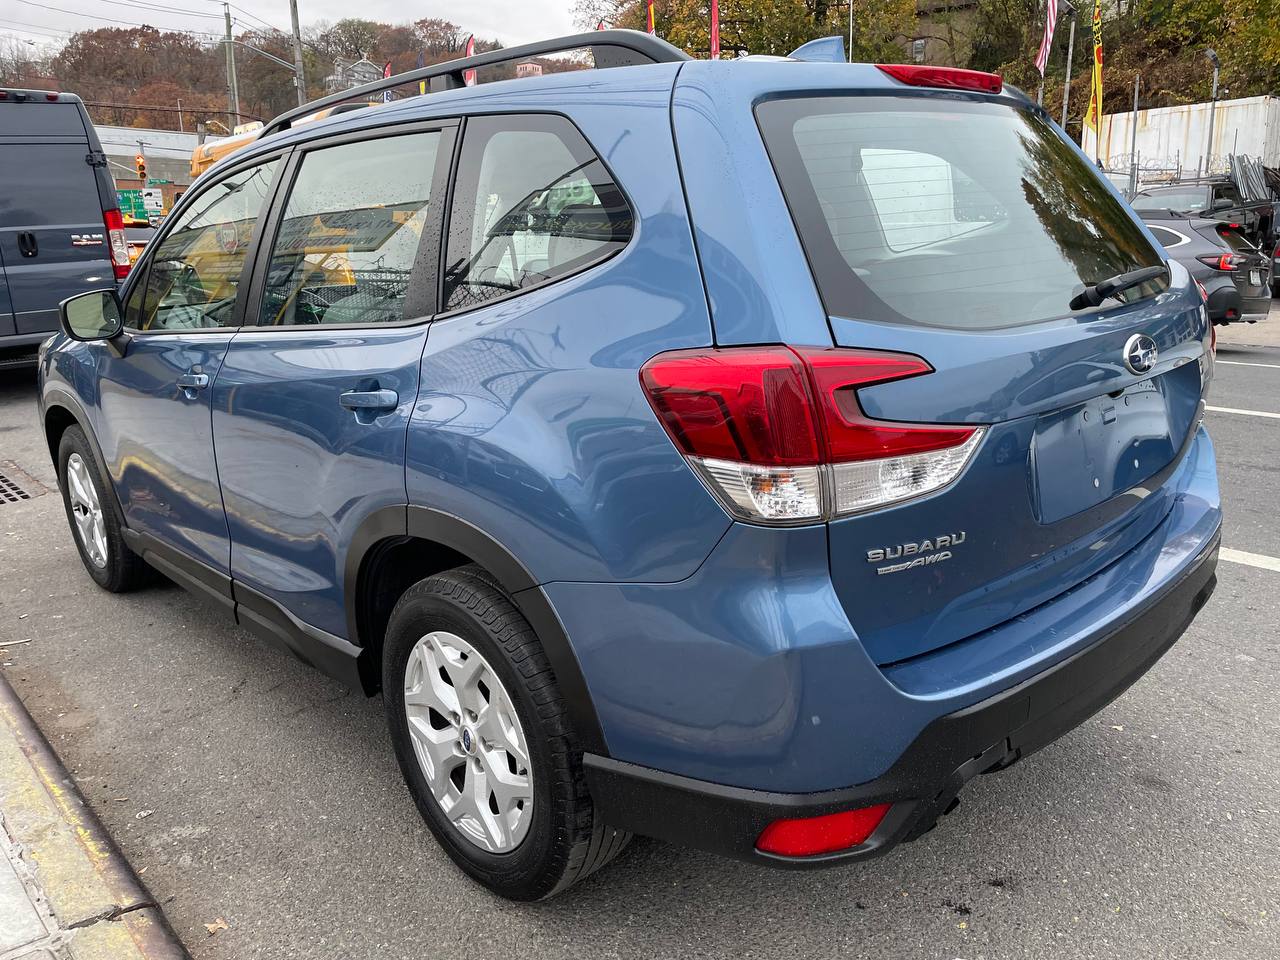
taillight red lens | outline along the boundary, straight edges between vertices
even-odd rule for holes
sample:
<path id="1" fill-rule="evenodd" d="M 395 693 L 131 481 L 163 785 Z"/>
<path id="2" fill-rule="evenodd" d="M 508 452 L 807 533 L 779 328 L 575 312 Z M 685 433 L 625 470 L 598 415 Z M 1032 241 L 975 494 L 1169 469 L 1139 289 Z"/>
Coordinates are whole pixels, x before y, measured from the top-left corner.
<path id="1" fill-rule="evenodd" d="M 822 461 L 804 366 L 798 356 L 785 346 L 673 351 L 653 358 L 641 370 L 642 382 L 661 421 L 685 455 L 753 463 L 766 466 L 813 465 Z"/>
<path id="2" fill-rule="evenodd" d="M 878 69 L 897 80 L 908 85 L 970 90 L 994 94 L 1001 93 L 1003 86 L 1002 77 L 997 74 L 965 69 L 911 64 L 877 64 Z"/>
<path id="3" fill-rule="evenodd" d="M 113 272 L 116 279 L 122 279 L 126 277 L 130 269 L 131 263 L 127 241 L 124 231 L 123 216 L 119 209 L 106 210 L 103 214 L 107 235 L 109 252 L 113 267 Z"/>
<path id="4" fill-rule="evenodd" d="M 1207 255 L 1196 258 L 1203 263 L 1217 270 L 1228 272 L 1234 271 L 1239 263 L 1244 259 L 1235 254 L 1226 253 L 1219 255 Z"/>
<path id="5" fill-rule="evenodd" d="M 934 370 L 926 361 L 913 355 L 864 350 L 796 348 L 807 364 L 814 385 L 826 441 L 826 462 L 839 463 L 920 453 L 960 445 L 972 435 L 974 428 L 915 425 L 870 420 L 863 414 L 856 396 L 857 388 L 929 373 Z"/>
<path id="6" fill-rule="evenodd" d="M 856 810 L 800 819 L 782 819 L 770 823 L 759 836 L 756 846 L 759 851 L 789 857 L 811 856 L 849 849 L 866 841 L 883 820 L 891 805 L 886 803 Z"/>
<path id="7" fill-rule="evenodd" d="M 928 363 L 914 355 L 852 349 L 778 346 L 684 350 L 658 355 L 645 364 L 639 375 L 654 409 L 676 446 L 737 516 L 770 522 L 796 522 L 872 508 L 931 492 L 955 478 L 976 447 L 983 428 L 870 420 L 862 411 L 855 392 L 860 388 L 933 372 Z"/>

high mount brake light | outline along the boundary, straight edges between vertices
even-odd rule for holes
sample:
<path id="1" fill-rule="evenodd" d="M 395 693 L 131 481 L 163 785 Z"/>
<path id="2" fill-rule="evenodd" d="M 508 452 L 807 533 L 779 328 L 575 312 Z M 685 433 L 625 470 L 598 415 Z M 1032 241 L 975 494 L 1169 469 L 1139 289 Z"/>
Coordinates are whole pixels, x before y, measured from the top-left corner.
<path id="1" fill-rule="evenodd" d="M 104 223 L 107 233 L 109 253 L 113 268 L 114 275 L 117 280 L 125 278 L 128 274 L 131 266 L 128 245 L 124 230 L 123 216 L 119 209 L 111 209 L 103 212 Z"/>
<path id="2" fill-rule="evenodd" d="M 917 356 L 868 350 L 765 346 L 674 351 L 653 357 L 641 370 L 641 381 L 658 416 L 679 450 L 733 515 L 757 523 L 799 523 L 859 512 L 907 500 L 940 489 L 957 477 L 980 443 L 985 428 L 876 421 L 865 416 L 855 394 L 860 388 L 933 372 L 931 367 Z"/>
<path id="3" fill-rule="evenodd" d="M 915 86 L 968 90 L 999 95 L 1003 88 L 1003 78 L 997 74 L 965 69 L 911 64 L 876 64 L 878 69 L 902 83 Z"/>

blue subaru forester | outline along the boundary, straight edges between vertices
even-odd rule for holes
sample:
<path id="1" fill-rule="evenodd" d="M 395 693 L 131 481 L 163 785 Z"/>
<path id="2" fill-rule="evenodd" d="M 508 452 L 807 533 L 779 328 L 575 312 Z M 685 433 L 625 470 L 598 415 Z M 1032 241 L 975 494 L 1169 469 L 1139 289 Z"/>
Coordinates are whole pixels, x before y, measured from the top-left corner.
<path id="1" fill-rule="evenodd" d="M 107 591 L 132 589 L 154 567 L 270 641 L 383 701 L 400 767 L 430 830 L 463 871 L 505 897 L 549 898 L 611 860 L 634 832 L 774 866 L 807 867 L 876 855 L 931 828 L 972 776 L 1006 767 L 1085 720 L 1141 676 L 1182 633 L 1214 588 L 1221 513 L 1213 448 L 1201 422 L 1213 356 L 1202 293 L 1043 110 L 993 75 L 932 67 L 761 59 L 695 61 L 651 36 L 608 30 L 426 68 L 337 96 L 364 99 L 394 84 L 430 83 L 430 93 L 303 124 L 332 97 L 273 120 L 263 139 L 209 171 L 192 187 L 124 284 L 63 303 L 63 331 L 41 351 L 41 414 L 77 545 L 90 576 Z M 598 68 L 464 87 L 463 72 L 584 47 Z"/>

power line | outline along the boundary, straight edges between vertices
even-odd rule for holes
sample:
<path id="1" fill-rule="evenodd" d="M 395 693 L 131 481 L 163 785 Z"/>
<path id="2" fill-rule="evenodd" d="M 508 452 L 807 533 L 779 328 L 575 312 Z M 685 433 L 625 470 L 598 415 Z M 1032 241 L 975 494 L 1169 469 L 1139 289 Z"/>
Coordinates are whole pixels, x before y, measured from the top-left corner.
<path id="1" fill-rule="evenodd" d="M 229 6 L 275 32 L 283 34 L 287 34 L 290 32 L 281 29 L 240 6 L 231 2 Z M 220 0 L 212 0 L 212 2 L 220 2 Z"/>
<path id="2" fill-rule="evenodd" d="M 4 26 L 22 33 L 31 33 L 38 36 L 44 36 L 54 39 L 62 39 L 69 38 L 73 33 L 69 31 L 60 31 L 45 25 L 30 24 L 19 21 L 6 20 L 0 22 Z"/>
<path id="3" fill-rule="evenodd" d="M 221 17 L 215 14 L 201 12 L 191 9 L 166 5 L 147 2 L 140 0 L 97 0 L 100 2 L 157 12 L 172 13 L 211 19 L 221 19 Z"/>
<path id="4" fill-rule="evenodd" d="M 35 0 L 17 0 L 21 3 L 55 12 L 83 17 L 90 20 L 142 27 L 151 27 L 159 29 L 156 24 L 105 17 L 95 14 L 91 14 L 35 2 Z M 221 35 L 206 32 L 175 28 L 163 27 L 167 32 L 180 33 L 185 33 L 206 38 L 221 39 Z"/>

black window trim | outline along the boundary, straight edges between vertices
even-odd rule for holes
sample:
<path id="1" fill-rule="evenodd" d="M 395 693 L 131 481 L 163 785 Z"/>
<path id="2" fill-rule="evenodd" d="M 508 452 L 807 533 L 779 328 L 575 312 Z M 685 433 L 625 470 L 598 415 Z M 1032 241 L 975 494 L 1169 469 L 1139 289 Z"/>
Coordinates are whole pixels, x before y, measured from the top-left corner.
<path id="1" fill-rule="evenodd" d="M 551 110 L 535 110 L 521 111 L 501 110 L 499 111 L 470 113 L 463 117 L 463 124 L 457 145 L 457 158 L 450 179 L 447 214 L 441 239 L 437 287 L 437 304 L 441 311 L 434 317 L 436 321 L 448 320 L 497 305 L 581 275 L 628 251 L 635 242 L 637 217 L 635 203 L 602 154 L 571 117 L 562 112 Z M 534 285 L 511 291 L 481 303 L 444 311 L 444 286 L 445 264 L 448 254 L 448 242 L 453 212 L 454 198 L 462 152 L 466 142 L 468 120 L 494 117 L 501 118 L 532 117 L 554 117 L 564 120 L 580 136 L 602 167 L 622 197 L 632 217 L 633 229 L 625 245 L 582 264 L 572 271 L 546 280 Z"/>
<path id="2" fill-rule="evenodd" d="M 156 234 L 148 243 L 141 256 L 130 272 L 126 287 L 121 292 L 121 301 L 124 305 L 140 288 L 144 297 L 153 261 L 162 242 L 167 238 L 188 208 L 207 192 L 227 179 L 248 169 L 281 160 L 274 172 L 267 199 L 255 222 L 237 289 L 237 298 L 233 313 L 234 324 L 224 326 L 194 329 L 167 329 L 143 330 L 133 327 L 125 327 L 130 335 L 138 337 L 198 335 L 204 336 L 221 332 L 234 333 L 244 328 L 245 299 L 244 293 L 251 278 L 261 244 L 264 226 L 280 188 L 292 148 L 286 147 L 279 150 L 255 155 L 231 164 L 198 190 L 187 189 Z"/>
<path id="3" fill-rule="evenodd" d="M 242 319 L 251 303 L 259 310 L 252 323 L 244 323 L 240 329 L 258 331 L 308 331 L 324 333 L 346 330 L 405 328 L 429 323 L 435 319 L 439 303 L 438 272 L 441 268 L 447 195 L 451 193 L 458 150 L 460 121 L 456 116 L 385 124 L 311 139 L 294 146 L 284 167 L 282 181 L 275 191 L 263 220 L 267 223 L 241 309 Z M 432 194 L 405 301 L 405 313 L 413 315 L 401 321 L 336 324 L 260 324 L 260 306 L 265 292 L 267 271 L 288 200 L 305 156 L 312 151 L 357 142 L 431 132 L 442 133 L 432 180 Z"/>

